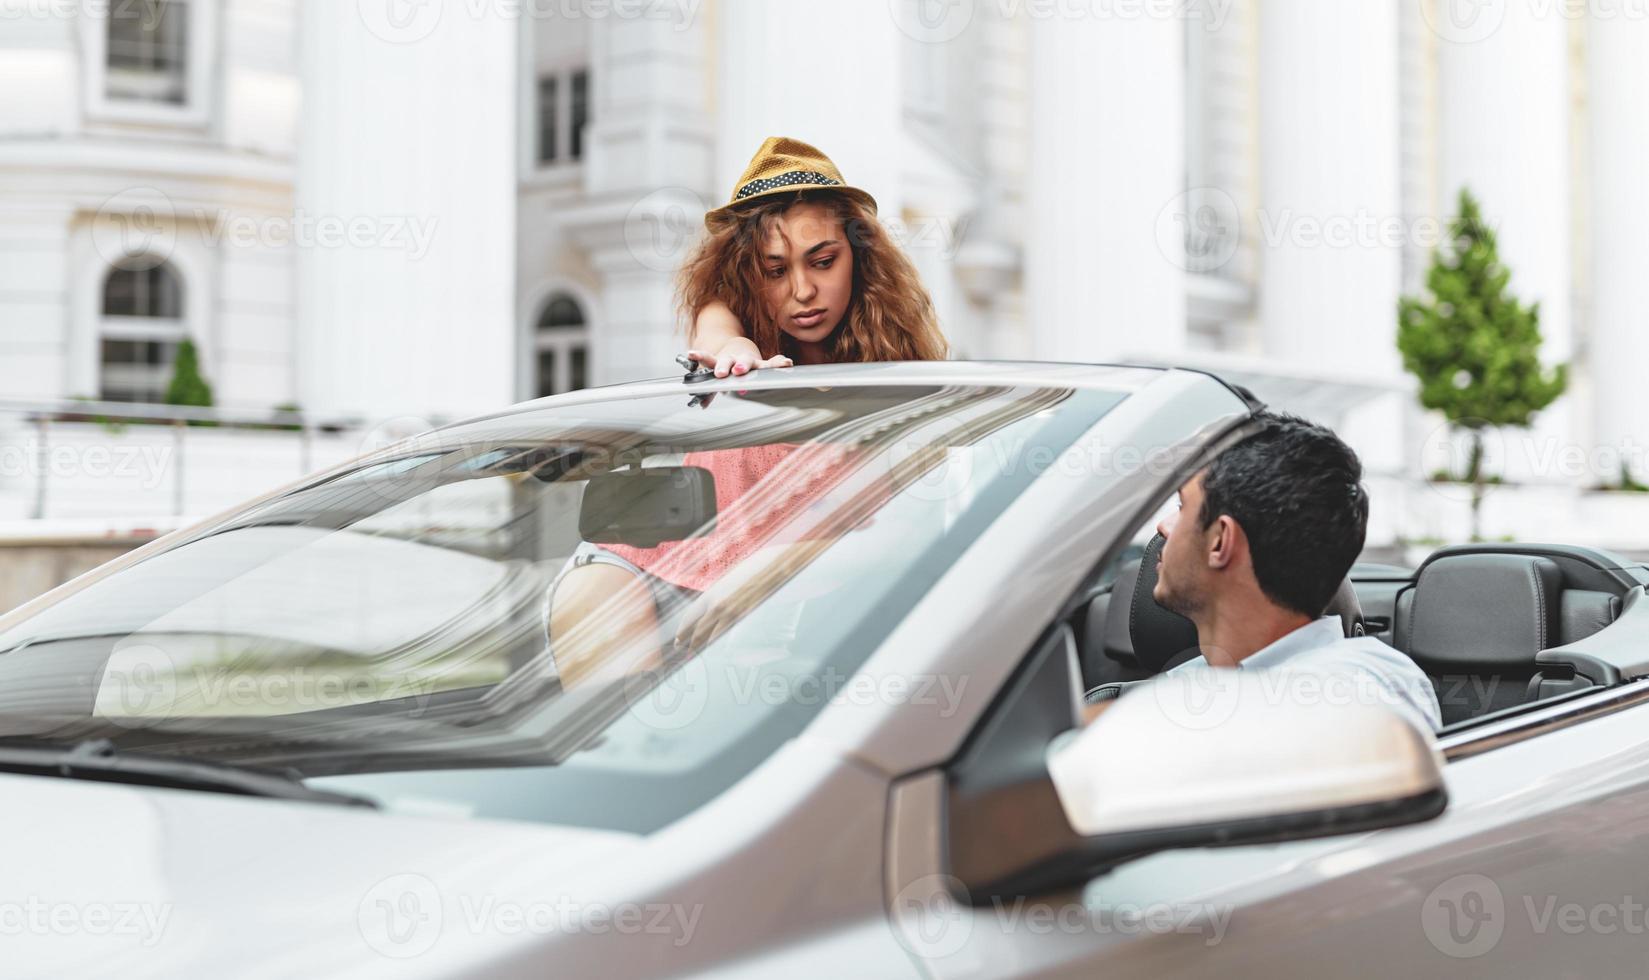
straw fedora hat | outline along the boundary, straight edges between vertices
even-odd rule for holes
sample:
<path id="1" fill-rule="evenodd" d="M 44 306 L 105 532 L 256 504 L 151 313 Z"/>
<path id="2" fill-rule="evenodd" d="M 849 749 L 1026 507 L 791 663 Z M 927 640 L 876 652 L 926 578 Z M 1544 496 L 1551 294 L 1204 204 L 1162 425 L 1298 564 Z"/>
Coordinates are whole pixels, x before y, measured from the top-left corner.
<path id="1" fill-rule="evenodd" d="M 848 184 L 832 161 L 813 145 L 787 137 L 770 137 L 765 140 L 736 183 L 728 204 L 706 213 L 706 225 L 713 225 L 738 213 L 747 206 L 766 197 L 817 188 L 835 191 L 858 201 L 875 213 L 877 208 L 874 198 L 866 192 Z"/>

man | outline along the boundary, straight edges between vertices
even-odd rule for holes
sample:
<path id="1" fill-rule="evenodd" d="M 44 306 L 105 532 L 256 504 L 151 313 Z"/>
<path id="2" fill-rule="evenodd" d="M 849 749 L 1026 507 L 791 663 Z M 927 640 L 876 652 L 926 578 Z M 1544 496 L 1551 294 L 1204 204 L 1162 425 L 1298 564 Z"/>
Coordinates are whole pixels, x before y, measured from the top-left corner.
<path id="1" fill-rule="evenodd" d="M 1159 523 L 1158 530 L 1165 538 L 1153 597 L 1159 604 L 1193 621 L 1203 656 L 1173 669 L 1173 675 L 1234 668 L 1272 670 L 1278 696 L 1337 698 L 1388 704 L 1434 731 L 1441 726 L 1440 711 L 1430 679 L 1406 656 L 1372 637 L 1345 638 L 1340 617 L 1322 615 L 1364 545 L 1369 505 L 1356 453 L 1328 429 L 1293 417 L 1266 412 L 1258 416 L 1259 429 L 1232 447 L 1179 488 L 1178 511 Z"/>

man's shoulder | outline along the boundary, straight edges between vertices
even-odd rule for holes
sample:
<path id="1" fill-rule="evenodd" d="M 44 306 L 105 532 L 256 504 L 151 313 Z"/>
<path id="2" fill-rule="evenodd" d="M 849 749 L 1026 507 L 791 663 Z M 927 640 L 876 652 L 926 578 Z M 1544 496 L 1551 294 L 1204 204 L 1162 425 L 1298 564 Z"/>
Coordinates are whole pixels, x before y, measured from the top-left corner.
<path id="1" fill-rule="evenodd" d="M 1410 657 L 1376 637 L 1365 635 L 1336 638 L 1306 651 L 1302 656 L 1325 655 L 1345 656 L 1373 660 L 1420 672 L 1420 668 Z"/>
<path id="2" fill-rule="evenodd" d="M 1407 655 L 1374 637 L 1369 636 L 1337 637 L 1300 652 L 1288 662 L 1287 666 L 1298 667 L 1340 665 L 1349 667 L 1358 666 L 1385 674 L 1417 679 L 1426 677 L 1420 667 Z"/>
<path id="3" fill-rule="evenodd" d="M 1434 731 L 1441 725 L 1440 712 L 1431 680 L 1410 657 L 1374 636 L 1343 637 L 1321 644 L 1299 654 L 1288 666 L 1306 672 L 1344 675 L 1350 673 L 1377 679 L 1380 685 L 1389 689 L 1421 714 Z"/>
<path id="4" fill-rule="evenodd" d="M 1295 648 L 1285 661 L 1243 663 L 1266 673 L 1287 689 L 1290 684 L 1301 684 L 1301 697 L 1331 697 L 1375 701 L 1405 710 L 1434 732 L 1441 726 L 1440 711 L 1431 680 L 1410 657 L 1372 636 L 1338 637 L 1325 630 L 1320 641 L 1303 648 Z M 1172 669 L 1169 674 L 1184 674 L 1201 670 L 1217 670 L 1200 657 Z"/>

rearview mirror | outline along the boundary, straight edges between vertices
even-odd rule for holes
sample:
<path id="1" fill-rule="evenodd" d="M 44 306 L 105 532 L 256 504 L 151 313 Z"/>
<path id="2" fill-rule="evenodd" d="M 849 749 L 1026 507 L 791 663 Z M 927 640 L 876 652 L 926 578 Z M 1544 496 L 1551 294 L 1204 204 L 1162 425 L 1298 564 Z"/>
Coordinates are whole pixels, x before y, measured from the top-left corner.
<path id="1" fill-rule="evenodd" d="M 650 548 L 665 542 L 684 539 L 701 530 L 710 531 L 717 514 L 714 475 L 707 469 L 691 466 L 671 466 L 625 470 L 597 475 L 587 481 L 580 506 L 579 527 L 581 537 L 588 542 Z"/>
<path id="2" fill-rule="evenodd" d="M 1373 700 L 1330 697 L 1323 686 L 1280 684 L 1276 673 L 1217 669 L 1160 677 L 1125 696 L 1086 729 L 1056 741 L 1048 753 L 1048 771 L 1064 813 L 1097 867 L 1166 848 L 1243 844 L 1324 836 L 1415 822 L 1435 817 L 1447 805 L 1439 754 L 1431 737 L 1393 707 Z"/>

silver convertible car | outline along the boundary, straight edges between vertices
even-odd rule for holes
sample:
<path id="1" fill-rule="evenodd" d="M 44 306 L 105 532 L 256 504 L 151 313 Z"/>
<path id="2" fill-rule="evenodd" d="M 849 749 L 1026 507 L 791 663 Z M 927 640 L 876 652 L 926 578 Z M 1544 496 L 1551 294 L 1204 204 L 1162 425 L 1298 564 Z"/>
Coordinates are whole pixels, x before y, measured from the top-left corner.
<path id="1" fill-rule="evenodd" d="M 1469 976 L 1642 975 L 1649 950 L 1649 568 L 1585 547 L 1504 544 L 1443 548 L 1416 569 L 1359 564 L 1333 604 L 1348 632 L 1377 634 L 1433 677 L 1446 727 L 1425 733 L 1359 690 L 1270 689 L 1260 671 L 1230 671 L 1206 690 L 1175 685 L 1165 669 L 1196 652 L 1190 624 L 1154 604 L 1154 517 L 1182 481 L 1242 434 L 1257 405 L 1248 393 L 1201 372 L 1106 366 L 953 362 L 794 368 L 721 381 L 699 374 L 578 392 L 443 428 L 314 477 L 155 542 L 0 618 L 0 927 L 7 975 L 470 976 Z M 1096 723 L 1078 726 L 1085 694 L 1127 689 Z"/>

